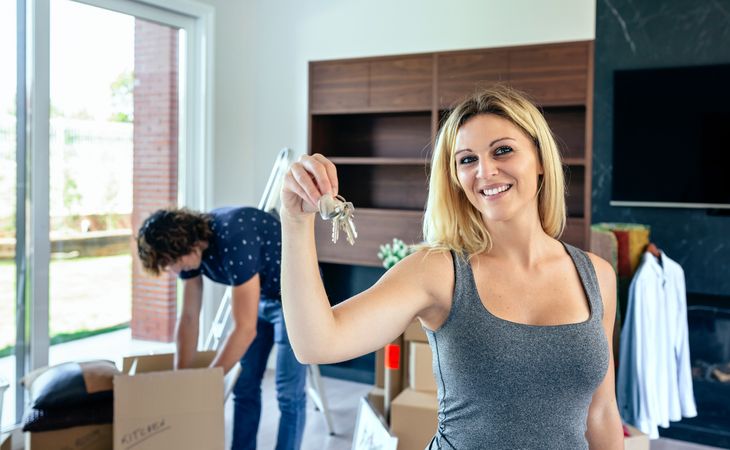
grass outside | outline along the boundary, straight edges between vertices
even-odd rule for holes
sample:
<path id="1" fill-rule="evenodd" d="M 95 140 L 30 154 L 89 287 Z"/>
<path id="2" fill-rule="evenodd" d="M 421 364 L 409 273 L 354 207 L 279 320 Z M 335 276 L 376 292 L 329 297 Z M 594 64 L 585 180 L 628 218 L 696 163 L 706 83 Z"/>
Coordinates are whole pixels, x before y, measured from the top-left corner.
<path id="1" fill-rule="evenodd" d="M 110 331 L 128 326 L 131 316 L 131 268 L 132 262 L 130 254 L 105 257 L 83 258 L 52 261 L 50 265 L 50 291 L 49 302 L 50 332 L 53 344 L 81 338 L 96 334 L 100 331 Z M 0 353 L 9 352 L 15 340 L 15 271 L 14 262 L 3 260 L 0 264 Z"/>

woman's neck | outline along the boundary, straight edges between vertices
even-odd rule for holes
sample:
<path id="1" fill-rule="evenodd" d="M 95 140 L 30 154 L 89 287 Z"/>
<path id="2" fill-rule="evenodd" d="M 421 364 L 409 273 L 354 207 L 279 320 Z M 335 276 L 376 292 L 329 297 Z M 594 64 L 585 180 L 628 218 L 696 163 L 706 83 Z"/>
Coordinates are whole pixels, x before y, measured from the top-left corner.
<path id="1" fill-rule="evenodd" d="M 556 249 L 557 241 L 545 233 L 540 222 L 538 212 L 522 214 L 509 221 L 488 223 L 486 225 L 492 239 L 492 249 L 487 253 L 488 257 L 507 261 L 525 269 L 533 268 L 537 264 L 549 253 Z"/>

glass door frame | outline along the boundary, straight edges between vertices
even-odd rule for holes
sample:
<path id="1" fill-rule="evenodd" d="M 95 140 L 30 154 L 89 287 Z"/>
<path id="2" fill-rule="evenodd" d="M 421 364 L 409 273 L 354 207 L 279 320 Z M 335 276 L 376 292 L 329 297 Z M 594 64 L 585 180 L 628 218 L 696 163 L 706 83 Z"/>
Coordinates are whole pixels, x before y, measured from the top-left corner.
<path id="1" fill-rule="evenodd" d="M 47 365 L 49 356 L 49 279 L 50 245 L 49 183 L 50 175 L 49 151 L 50 71 L 50 0 L 17 0 L 18 6 L 17 152 L 19 177 L 16 232 L 18 243 L 16 261 L 18 286 L 16 302 L 17 306 L 16 375 L 18 380 L 27 372 Z M 213 6 L 190 0 L 71 0 L 185 30 L 185 53 L 180 55 L 182 89 L 180 93 L 179 132 L 179 179 L 178 198 L 179 204 L 206 211 L 212 200 L 213 111 L 213 61 L 215 15 Z M 24 415 L 24 396 L 16 380 L 16 422 Z"/>

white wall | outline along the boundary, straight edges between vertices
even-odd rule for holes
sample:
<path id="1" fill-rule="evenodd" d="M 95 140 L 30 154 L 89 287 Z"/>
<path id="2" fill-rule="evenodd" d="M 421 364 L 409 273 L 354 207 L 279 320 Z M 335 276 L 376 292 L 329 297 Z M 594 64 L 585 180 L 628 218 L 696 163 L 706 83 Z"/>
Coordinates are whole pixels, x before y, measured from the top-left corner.
<path id="1" fill-rule="evenodd" d="M 592 39 L 595 35 L 595 0 L 456 0 L 447 2 L 435 0 L 199 0 L 216 6 L 215 127 L 214 206 L 233 204 L 256 205 L 263 190 L 275 156 L 280 148 L 287 146 L 299 153 L 306 152 L 307 132 L 307 63 L 312 60 L 348 58 Z"/>

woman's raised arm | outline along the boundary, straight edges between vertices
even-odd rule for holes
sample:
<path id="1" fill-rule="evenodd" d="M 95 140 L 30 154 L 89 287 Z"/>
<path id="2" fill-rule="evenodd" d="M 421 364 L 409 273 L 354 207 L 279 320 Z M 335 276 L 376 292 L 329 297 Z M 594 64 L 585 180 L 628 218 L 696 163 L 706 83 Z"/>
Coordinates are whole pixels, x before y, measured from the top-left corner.
<path id="1" fill-rule="evenodd" d="M 401 333 L 413 319 L 436 304 L 436 297 L 430 288 L 436 268 L 451 261 L 440 253 L 427 254 L 423 251 L 410 256 L 393 267 L 371 288 L 332 308 L 329 302 L 319 273 L 314 236 L 314 222 L 318 199 L 326 193 L 337 194 L 337 173 L 334 164 L 321 155 L 305 155 L 289 169 L 282 190 L 282 249 L 281 282 L 283 309 L 290 342 L 298 359 L 303 363 L 329 363 L 350 359 L 381 348 Z"/>

